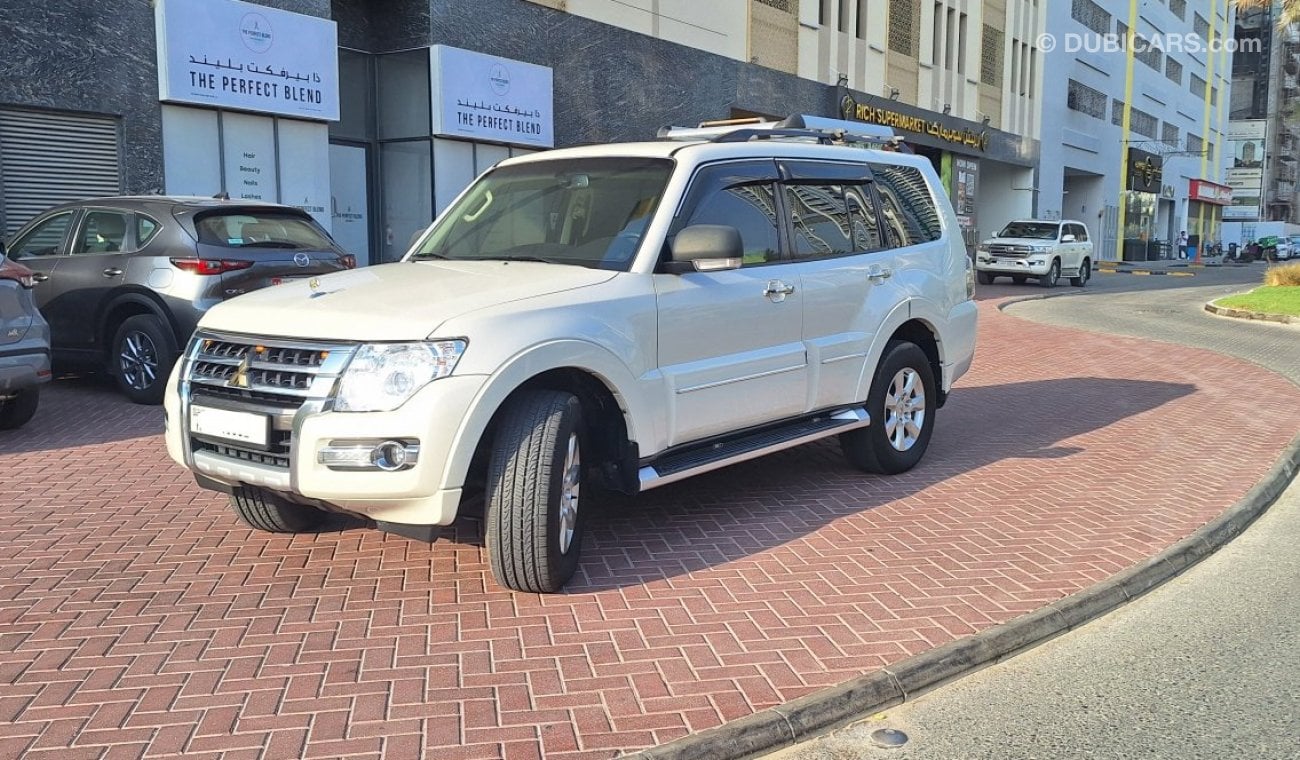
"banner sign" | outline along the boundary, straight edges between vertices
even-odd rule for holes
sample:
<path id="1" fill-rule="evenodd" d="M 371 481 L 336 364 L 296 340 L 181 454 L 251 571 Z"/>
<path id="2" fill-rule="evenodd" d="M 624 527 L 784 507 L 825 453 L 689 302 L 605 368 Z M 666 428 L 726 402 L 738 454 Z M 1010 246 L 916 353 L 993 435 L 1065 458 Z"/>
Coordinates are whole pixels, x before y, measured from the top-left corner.
<path id="1" fill-rule="evenodd" d="M 1163 184 L 1162 160 L 1159 156 L 1131 147 L 1128 154 L 1128 190 L 1157 194 L 1161 192 Z"/>
<path id="2" fill-rule="evenodd" d="M 432 124 L 435 135 L 547 148 L 554 146 L 553 71 L 547 67 L 441 45 L 431 47 Z"/>
<path id="3" fill-rule="evenodd" d="M 1218 205 L 1231 205 L 1233 198 L 1233 190 L 1230 186 L 1221 185 L 1204 180 L 1195 179 L 1190 181 L 1189 198 L 1193 201 L 1198 201 Z"/>
<path id="4" fill-rule="evenodd" d="M 334 121 L 339 118 L 337 26 L 333 21 L 234 0 L 156 0 L 157 50 L 160 100 L 266 113 L 313 120 Z"/>
<path id="5" fill-rule="evenodd" d="M 1253 220 L 1260 218 L 1262 209 L 1262 192 L 1267 130 L 1267 120 L 1238 120 L 1229 122 L 1227 133 L 1227 144 L 1232 159 L 1225 173 L 1225 183 L 1234 190 L 1231 207 L 1225 210 L 1224 219 Z"/>

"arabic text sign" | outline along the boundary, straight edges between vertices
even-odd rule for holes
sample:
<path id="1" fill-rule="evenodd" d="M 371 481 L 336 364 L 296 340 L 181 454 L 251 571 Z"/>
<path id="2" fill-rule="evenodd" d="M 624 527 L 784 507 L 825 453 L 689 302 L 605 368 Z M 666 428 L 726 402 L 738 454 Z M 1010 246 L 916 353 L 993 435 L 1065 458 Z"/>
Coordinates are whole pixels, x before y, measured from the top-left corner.
<path id="1" fill-rule="evenodd" d="M 986 151 L 989 145 L 989 137 L 986 131 L 976 132 L 970 128 L 950 127 L 941 122 L 917 116 L 913 116 L 889 109 L 856 102 L 851 96 L 846 95 L 841 103 L 841 115 L 846 119 L 861 121 L 919 134 L 924 134 L 942 141 L 971 148 L 980 151 Z"/>
<path id="2" fill-rule="evenodd" d="M 430 48 L 433 122 L 433 134 L 539 147 L 554 147 L 553 107 L 553 76 L 551 68 L 445 46 L 439 45 Z"/>
<path id="3" fill-rule="evenodd" d="M 337 120 L 339 116 L 337 30 L 335 22 L 235 0 L 158 0 L 156 5 L 160 100 L 270 113 L 315 120 Z"/>

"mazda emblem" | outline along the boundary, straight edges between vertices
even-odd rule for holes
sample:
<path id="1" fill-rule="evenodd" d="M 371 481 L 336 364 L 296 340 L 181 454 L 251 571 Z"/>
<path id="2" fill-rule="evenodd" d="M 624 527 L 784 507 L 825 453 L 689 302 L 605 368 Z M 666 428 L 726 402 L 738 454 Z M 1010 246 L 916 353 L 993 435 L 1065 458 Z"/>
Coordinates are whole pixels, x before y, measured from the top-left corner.
<path id="1" fill-rule="evenodd" d="M 307 253 L 295 253 L 293 260 L 298 267 L 306 267 L 310 265 L 311 260 Z"/>

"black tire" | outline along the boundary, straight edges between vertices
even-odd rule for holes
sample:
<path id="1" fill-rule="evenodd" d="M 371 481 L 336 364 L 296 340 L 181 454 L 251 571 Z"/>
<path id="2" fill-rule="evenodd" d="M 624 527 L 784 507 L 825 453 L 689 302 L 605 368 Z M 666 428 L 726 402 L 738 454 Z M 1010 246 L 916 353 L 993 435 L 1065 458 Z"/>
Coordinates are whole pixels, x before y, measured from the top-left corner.
<path id="1" fill-rule="evenodd" d="M 12 430 L 23 426 L 33 417 L 37 409 L 39 400 L 39 387 L 35 386 L 20 390 L 14 397 L 0 402 L 0 430 Z"/>
<path id="2" fill-rule="evenodd" d="M 501 411 L 491 451 L 486 488 L 486 543 L 495 579 L 504 587 L 523 592 L 548 593 L 559 591 L 577 570 L 586 512 L 591 510 L 587 500 L 573 499 L 569 504 L 579 508 L 570 513 L 563 509 L 565 466 L 571 439 L 578 453 L 576 497 L 586 479 L 581 463 L 584 438 L 581 404 L 574 395 L 560 391 L 540 390 L 515 394 Z M 567 548 L 562 545 L 562 525 L 572 530 Z M 566 524 L 561 521 L 571 513 L 572 519 Z"/>
<path id="3" fill-rule="evenodd" d="M 137 315 L 127 319 L 118 327 L 110 347 L 109 369 L 122 393 L 137 404 L 156 405 L 162 402 L 168 377 L 179 354 L 170 330 L 156 317 L 151 315 Z"/>
<path id="4" fill-rule="evenodd" d="M 933 369 L 928 357 L 918 345 L 904 341 L 891 341 L 886 348 L 876 372 L 867 402 L 867 409 L 871 417 L 870 426 L 840 435 L 841 447 L 847 459 L 853 466 L 870 473 L 895 474 L 910 470 L 923 458 L 933 431 L 937 398 Z M 921 385 L 924 405 L 919 434 L 903 451 L 894 445 L 886 428 L 892 417 L 886 410 L 886 399 L 897 375 L 907 370 L 914 372 Z"/>
<path id="5" fill-rule="evenodd" d="M 1059 281 L 1061 270 L 1060 260 L 1054 258 L 1047 274 L 1039 278 L 1040 285 L 1045 288 L 1055 288 Z"/>
<path id="6" fill-rule="evenodd" d="M 290 502 L 269 492 L 253 488 L 236 488 L 230 496 L 230 504 L 239 518 L 248 525 L 258 530 L 275 533 L 300 533 L 312 530 L 320 525 L 326 517 L 325 513 L 315 508 Z"/>
<path id="7" fill-rule="evenodd" d="M 1090 278 L 1091 270 L 1091 264 L 1089 259 L 1085 258 L 1081 264 L 1078 275 L 1070 278 L 1071 286 L 1080 288 L 1085 287 Z"/>
<path id="8" fill-rule="evenodd" d="M 980 271 L 977 274 L 979 284 L 988 285 L 992 285 L 997 277 L 993 274 L 988 272 Z"/>
<path id="9" fill-rule="evenodd" d="M 1012 278 L 1013 283 L 1017 285 L 1023 285 L 1026 281 L 1026 276 L 1022 275 L 1013 275 Z"/>

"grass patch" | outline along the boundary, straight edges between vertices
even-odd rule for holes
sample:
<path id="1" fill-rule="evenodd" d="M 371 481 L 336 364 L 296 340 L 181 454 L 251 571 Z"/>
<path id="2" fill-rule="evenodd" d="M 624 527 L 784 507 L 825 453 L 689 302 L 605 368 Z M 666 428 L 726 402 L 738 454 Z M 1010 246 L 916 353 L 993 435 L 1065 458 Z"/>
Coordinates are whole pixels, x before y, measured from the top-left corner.
<path id="1" fill-rule="evenodd" d="M 1270 267 L 1265 274 L 1265 286 L 1300 286 L 1300 262 L 1294 262 L 1284 265 Z"/>
<path id="2" fill-rule="evenodd" d="M 1226 297 L 1215 302 L 1218 306 L 1262 313 L 1300 316 L 1300 285 L 1293 286 L 1267 286 L 1258 288 L 1248 293 Z M 1300 266 L 1296 269 L 1300 273 Z"/>

